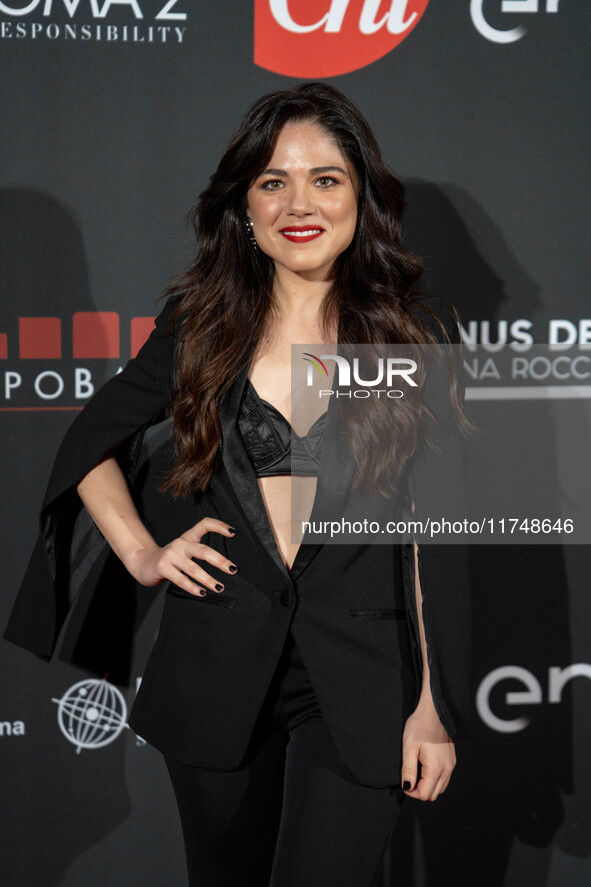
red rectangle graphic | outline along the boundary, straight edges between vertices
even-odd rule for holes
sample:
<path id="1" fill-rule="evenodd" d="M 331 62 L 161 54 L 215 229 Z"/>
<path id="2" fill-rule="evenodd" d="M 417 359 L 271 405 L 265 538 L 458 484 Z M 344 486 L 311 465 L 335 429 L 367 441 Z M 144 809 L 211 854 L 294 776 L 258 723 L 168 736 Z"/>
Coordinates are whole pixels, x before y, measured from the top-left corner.
<path id="1" fill-rule="evenodd" d="M 120 354 L 120 340 L 119 315 L 115 312 L 76 312 L 73 316 L 73 358 L 78 359 L 107 358 L 118 358 Z"/>
<path id="2" fill-rule="evenodd" d="M 61 359 L 61 319 L 54 317 L 20 317 L 19 322 L 19 355 L 21 359 Z"/>
<path id="3" fill-rule="evenodd" d="M 138 316 L 131 319 L 131 357 L 135 358 L 137 354 L 150 335 L 155 325 L 155 317 L 144 317 Z"/>

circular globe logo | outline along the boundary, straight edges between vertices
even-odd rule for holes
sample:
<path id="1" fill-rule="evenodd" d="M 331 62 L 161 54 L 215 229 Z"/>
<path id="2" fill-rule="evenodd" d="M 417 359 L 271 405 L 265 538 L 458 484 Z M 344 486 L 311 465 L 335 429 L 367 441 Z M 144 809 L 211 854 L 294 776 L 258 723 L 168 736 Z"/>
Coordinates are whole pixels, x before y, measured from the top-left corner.
<path id="1" fill-rule="evenodd" d="M 65 737 L 76 746 L 78 755 L 82 749 L 96 749 L 108 745 L 118 737 L 126 726 L 127 710 L 124 698 L 118 689 L 104 679 L 88 679 L 79 682 L 70 687 L 60 699 L 52 699 L 58 706 L 58 724 Z"/>

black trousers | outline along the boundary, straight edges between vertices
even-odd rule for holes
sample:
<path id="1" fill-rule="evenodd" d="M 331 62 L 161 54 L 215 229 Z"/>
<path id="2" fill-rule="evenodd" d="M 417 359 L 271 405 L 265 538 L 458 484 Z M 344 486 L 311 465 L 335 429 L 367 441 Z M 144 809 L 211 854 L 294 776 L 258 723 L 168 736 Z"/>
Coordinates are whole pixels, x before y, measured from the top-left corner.
<path id="1" fill-rule="evenodd" d="M 355 782 L 340 758 L 322 717 L 315 695 L 296 646 L 290 633 L 253 733 L 244 765 L 235 771 L 214 771 L 190 766 L 166 757 L 180 813 L 186 850 L 190 887 L 372 887 L 379 876 L 380 864 L 404 797 L 400 787 L 371 788 Z"/>

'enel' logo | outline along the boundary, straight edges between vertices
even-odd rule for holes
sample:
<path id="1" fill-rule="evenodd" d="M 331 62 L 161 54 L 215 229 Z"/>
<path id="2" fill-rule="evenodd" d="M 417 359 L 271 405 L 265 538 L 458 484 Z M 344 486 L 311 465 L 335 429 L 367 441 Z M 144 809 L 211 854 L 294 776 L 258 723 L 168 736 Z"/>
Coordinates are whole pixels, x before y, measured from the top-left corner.
<path id="1" fill-rule="evenodd" d="M 255 19 L 254 62 L 261 67 L 290 77 L 320 78 L 340 75 L 369 65 L 394 49 L 418 23 L 430 0 L 322 0 L 255 0 Z"/>
<path id="2" fill-rule="evenodd" d="M 526 33 L 526 29 L 521 25 L 507 29 L 499 29 L 490 24 L 484 13 L 484 0 L 471 0 L 470 11 L 473 23 L 481 35 L 492 42 L 503 44 L 508 44 L 521 39 Z M 543 0 L 501 0 L 501 13 L 537 13 L 543 11 Z M 545 0 L 545 13 L 557 13 L 560 0 Z"/>
<path id="3" fill-rule="evenodd" d="M 493 712 L 491 704 L 491 696 L 497 685 L 507 680 L 520 685 L 521 689 L 505 692 L 504 703 L 508 706 L 542 705 L 544 695 L 542 685 L 536 676 L 526 668 L 508 665 L 497 668 L 485 676 L 478 687 L 476 698 L 476 707 L 483 722 L 496 732 L 509 733 L 519 732 L 529 726 L 531 719 L 528 715 L 520 714 L 514 718 L 501 717 Z M 552 667 L 548 668 L 547 701 L 553 705 L 561 702 L 564 688 L 569 681 L 576 677 L 585 677 L 591 680 L 591 664 L 579 662 L 565 667 Z"/>

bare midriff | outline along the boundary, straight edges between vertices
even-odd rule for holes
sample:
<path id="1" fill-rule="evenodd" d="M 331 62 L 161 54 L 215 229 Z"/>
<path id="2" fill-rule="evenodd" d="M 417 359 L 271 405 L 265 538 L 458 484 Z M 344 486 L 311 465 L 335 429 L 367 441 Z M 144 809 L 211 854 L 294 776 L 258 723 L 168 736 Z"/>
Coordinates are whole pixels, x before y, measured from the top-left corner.
<path id="1" fill-rule="evenodd" d="M 266 345 L 258 347 L 249 367 L 249 378 L 260 398 L 275 407 L 291 425 L 296 435 L 305 436 L 313 423 L 327 407 L 320 399 L 315 401 L 305 400 L 306 409 L 297 411 L 297 415 L 292 415 L 292 393 L 300 402 L 300 392 L 292 391 L 291 348 L 292 342 L 323 342 L 319 327 L 314 323 L 279 328 Z M 317 477 L 293 477 L 286 475 L 258 478 L 258 484 L 278 550 L 288 570 L 292 569 L 303 535 L 302 522 L 309 519 L 316 494 Z M 327 344 L 332 350 L 336 346 Z M 328 379 L 326 385 L 332 384 Z M 306 383 L 302 381 L 302 389 Z"/>
<path id="2" fill-rule="evenodd" d="M 288 570 L 292 568 L 301 541 L 301 523 L 309 518 L 316 491 L 317 477 L 300 477 L 293 484 L 290 476 L 259 477 L 258 482 L 264 504 L 277 547 Z"/>
<path id="3" fill-rule="evenodd" d="M 317 478 L 284 475 L 259 478 L 258 484 L 278 550 L 288 570 L 292 567 L 303 536 L 302 522 L 309 520 L 316 492 Z M 298 436 L 306 435 L 311 425 L 325 409 L 325 405 L 318 401 L 317 410 L 311 414 L 308 409 L 305 416 L 291 417 L 291 373 L 289 352 L 282 360 L 273 359 L 276 355 L 266 355 L 251 364 L 249 378 L 261 398 L 276 407 L 292 426 Z"/>

